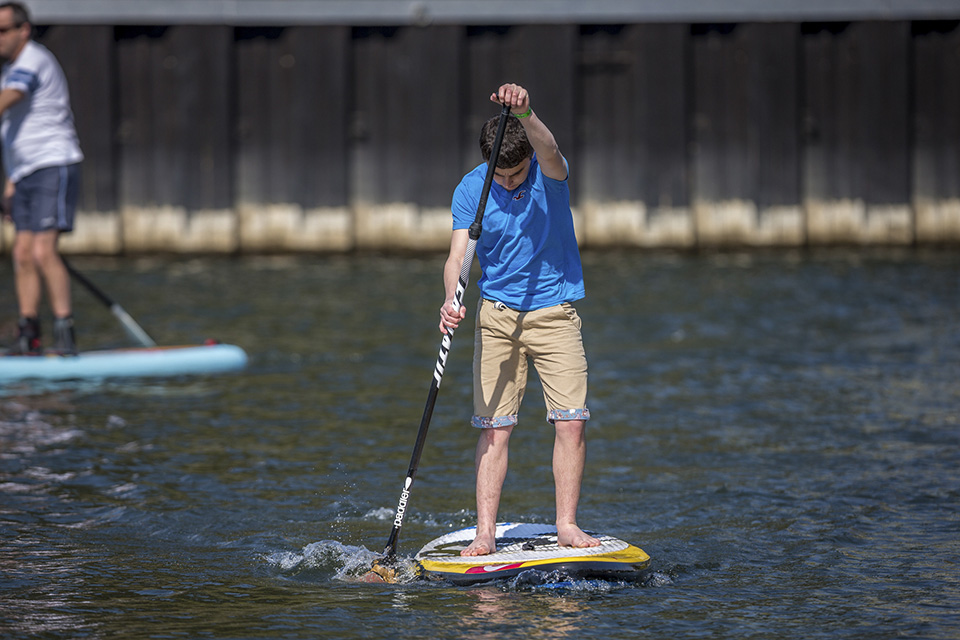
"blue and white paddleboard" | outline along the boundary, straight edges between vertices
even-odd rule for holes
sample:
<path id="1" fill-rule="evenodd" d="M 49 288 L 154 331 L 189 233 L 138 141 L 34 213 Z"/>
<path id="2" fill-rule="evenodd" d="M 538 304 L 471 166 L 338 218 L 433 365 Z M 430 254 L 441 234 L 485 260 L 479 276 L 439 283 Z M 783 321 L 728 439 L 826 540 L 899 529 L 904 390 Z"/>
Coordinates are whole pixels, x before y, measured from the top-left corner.
<path id="1" fill-rule="evenodd" d="M 87 379 L 129 377 L 154 377 L 231 372 L 243 369 L 247 363 L 247 354 L 239 346 L 224 344 L 206 344 L 193 346 L 145 347 L 81 352 L 75 356 L 46 355 L 42 356 L 0 356 L 0 383 L 31 379 L 52 380 Z"/>
<path id="2" fill-rule="evenodd" d="M 444 579 L 455 584 L 467 585 L 520 576 L 524 571 L 558 572 L 572 579 L 593 579 L 623 581 L 635 581 L 641 579 L 650 560 L 649 555 L 639 548 L 615 537 L 589 532 L 602 542 L 598 547 L 582 548 L 562 547 L 557 544 L 557 534 L 555 526 L 526 523 L 499 523 L 496 532 L 497 551 L 492 554 L 473 557 L 462 557 L 459 552 L 470 544 L 475 536 L 476 528 L 472 527 L 453 532 L 436 539 L 424 546 L 414 558 L 428 577 Z"/>

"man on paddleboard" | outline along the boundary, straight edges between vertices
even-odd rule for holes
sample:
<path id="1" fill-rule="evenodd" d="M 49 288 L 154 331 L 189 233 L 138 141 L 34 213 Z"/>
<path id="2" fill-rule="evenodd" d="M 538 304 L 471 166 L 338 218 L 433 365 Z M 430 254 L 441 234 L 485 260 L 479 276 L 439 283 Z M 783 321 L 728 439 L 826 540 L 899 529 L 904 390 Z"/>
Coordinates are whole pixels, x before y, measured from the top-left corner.
<path id="1" fill-rule="evenodd" d="M 12 217 L 16 231 L 13 253 L 16 289 L 20 313 L 18 342 L 9 353 L 31 355 L 41 353 L 39 310 L 42 288 L 45 282 L 54 318 L 54 351 L 63 354 L 76 354 L 71 303 L 69 274 L 58 252 L 58 234 L 72 230 L 79 183 L 79 166 L 83 158 L 74 126 L 66 79 L 56 59 L 46 48 L 31 40 L 32 28 L 26 8 L 19 2 L 0 3 L 0 57 L 4 62 L 0 79 L 0 112 L 2 119 L 3 158 L 7 179 L 3 195 L 4 211 Z"/>
<path id="2" fill-rule="evenodd" d="M 572 303 L 585 296 L 581 263 L 569 204 L 568 167 L 552 133 L 531 108 L 529 92 L 515 84 L 503 84 L 490 100 L 510 106 L 513 118 L 509 118 L 483 218 L 483 230 L 475 248 L 483 274 L 477 283 L 482 296 L 477 310 L 474 364 L 474 414 L 471 424 L 481 429 L 476 455 L 477 535 L 461 555 L 476 556 L 494 553 L 498 507 L 508 464 L 508 447 L 526 385 L 528 357 L 536 369 L 543 386 L 548 420 L 556 428 L 553 462 L 556 496 L 556 526 L 560 546 L 593 547 L 601 543 L 578 528 L 576 515 L 585 460 L 585 424 L 590 415 L 586 405 L 587 363 L 581 339 L 581 321 Z M 468 246 L 469 228 L 475 218 L 499 119 L 493 118 L 482 127 L 480 145 L 485 162 L 466 175 L 455 190 L 452 206 L 453 229 L 449 256 L 444 267 L 445 300 L 440 310 L 440 331 L 455 330 L 467 312 L 454 304 L 462 262 Z"/>

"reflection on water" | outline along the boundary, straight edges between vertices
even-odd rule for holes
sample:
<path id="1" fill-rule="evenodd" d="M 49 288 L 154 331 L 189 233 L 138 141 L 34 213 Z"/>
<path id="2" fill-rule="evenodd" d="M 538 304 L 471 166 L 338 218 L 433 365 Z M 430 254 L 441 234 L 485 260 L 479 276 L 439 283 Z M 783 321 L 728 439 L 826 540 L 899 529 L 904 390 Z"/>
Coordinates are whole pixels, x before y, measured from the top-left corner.
<path id="1" fill-rule="evenodd" d="M 955 638 L 960 632 L 960 473 L 960 257 L 951 252 L 837 252 L 694 255 L 609 253 L 584 255 L 588 298 L 579 304 L 591 368 L 591 420 L 580 524 L 634 542 L 652 555 L 653 579 L 643 584 L 534 585 L 515 582 L 463 589 L 425 581 L 373 586 L 354 582 L 385 544 L 439 347 L 436 322 L 442 257 L 341 256 L 227 259 L 81 259 L 73 261 L 164 345 L 217 338 L 247 348 L 252 362 L 244 374 L 211 378 L 6 386 L 0 399 L 0 637 L 459 638 L 767 637 L 772 638 Z M 405 560 L 438 535 L 473 524 L 470 327 L 456 335 L 399 546 Z M 536 380 L 531 380 L 512 452 L 501 518 L 549 523 L 553 517 L 552 442 Z M 125 336 L 110 313 L 77 290 L 78 333 L 85 347 L 121 345 Z M 0 282 L 10 281 L 9 265 L 1 266 Z"/>
<path id="2" fill-rule="evenodd" d="M 588 628 L 590 621 L 582 615 L 589 610 L 589 602 L 575 598 L 512 592 L 490 587 L 482 587 L 467 591 L 468 613 L 462 616 L 460 627 L 464 637 L 492 640 L 507 637 L 523 637 L 536 639 L 549 638 L 578 638 L 597 632 Z"/>

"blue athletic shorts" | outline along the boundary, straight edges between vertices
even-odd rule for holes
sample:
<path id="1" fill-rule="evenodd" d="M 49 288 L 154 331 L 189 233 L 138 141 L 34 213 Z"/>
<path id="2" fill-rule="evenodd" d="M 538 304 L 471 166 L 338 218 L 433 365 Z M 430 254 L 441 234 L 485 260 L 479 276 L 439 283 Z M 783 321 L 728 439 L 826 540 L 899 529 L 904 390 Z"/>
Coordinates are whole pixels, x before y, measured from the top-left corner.
<path id="1" fill-rule="evenodd" d="M 80 177 L 80 164 L 73 164 L 39 169 L 21 179 L 16 185 L 16 189 L 11 206 L 12 210 L 11 214 L 17 231 L 42 232 L 52 230 L 67 232 L 73 230 Z"/>

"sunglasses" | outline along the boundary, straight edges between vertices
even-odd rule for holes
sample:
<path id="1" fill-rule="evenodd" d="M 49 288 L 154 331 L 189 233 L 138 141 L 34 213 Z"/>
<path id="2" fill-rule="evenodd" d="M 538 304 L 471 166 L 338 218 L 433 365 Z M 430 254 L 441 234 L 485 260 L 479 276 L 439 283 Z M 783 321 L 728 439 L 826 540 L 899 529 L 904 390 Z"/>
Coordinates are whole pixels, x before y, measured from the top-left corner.
<path id="1" fill-rule="evenodd" d="M 11 31 L 19 29 L 23 26 L 21 25 L 14 25 L 12 26 L 0 27 L 0 35 L 5 34 Z"/>

